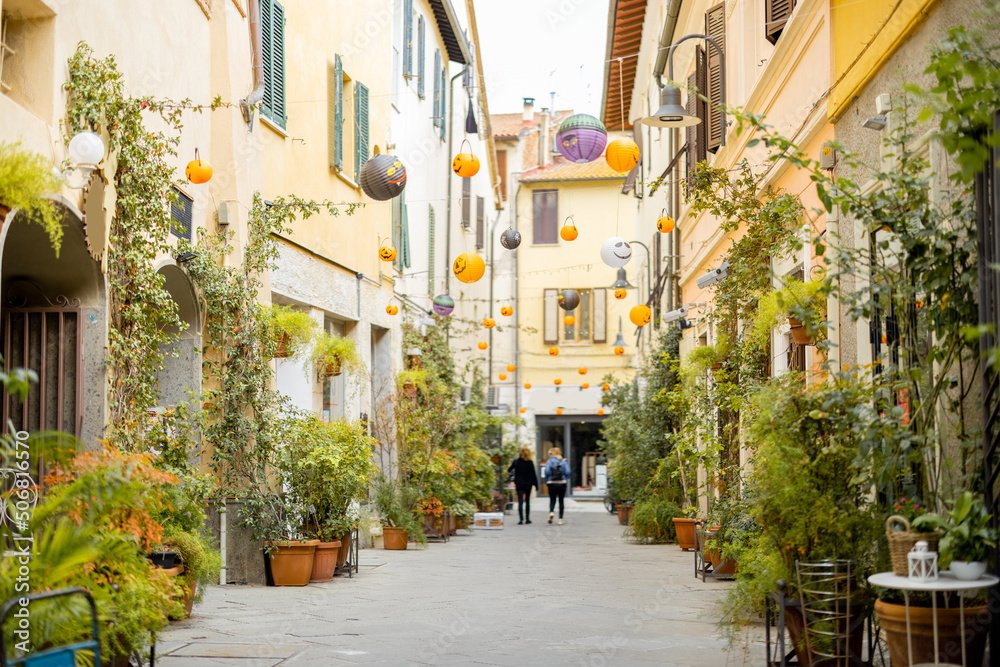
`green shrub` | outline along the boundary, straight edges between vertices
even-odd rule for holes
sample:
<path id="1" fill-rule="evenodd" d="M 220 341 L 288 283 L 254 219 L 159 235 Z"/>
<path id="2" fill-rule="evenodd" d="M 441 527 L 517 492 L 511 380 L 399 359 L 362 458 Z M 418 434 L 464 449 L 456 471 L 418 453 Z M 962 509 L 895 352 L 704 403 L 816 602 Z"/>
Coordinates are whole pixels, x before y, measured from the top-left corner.
<path id="1" fill-rule="evenodd" d="M 626 532 L 632 540 L 641 544 L 656 544 L 676 541 L 676 531 L 672 518 L 684 516 L 681 508 L 674 502 L 653 497 L 640 500 L 635 505 Z"/>

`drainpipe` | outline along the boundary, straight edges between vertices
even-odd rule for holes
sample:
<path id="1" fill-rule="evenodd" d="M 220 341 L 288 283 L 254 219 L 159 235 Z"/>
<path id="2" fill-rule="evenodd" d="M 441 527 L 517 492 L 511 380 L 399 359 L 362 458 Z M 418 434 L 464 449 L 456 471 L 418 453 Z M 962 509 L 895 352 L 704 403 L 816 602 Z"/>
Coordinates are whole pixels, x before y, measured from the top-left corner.
<path id="1" fill-rule="evenodd" d="M 489 291 L 489 317 L 494 318 L 494 288 L 496 267 L 495 248 L 495 232 L 501 216 L 501 211 L 498 211 L 496 218 L 490 229 L 490 235 L 489 254 L 491 262 L 491 277 Z M 493 328 L 490 328 L 488 335 L 489 352 L 488 357 L 488 373 L 492 375 L 493 363 Z"/>
<path id="2" fill-rule="evenodd" d="M 254 106 L 262 100 L 265 92 L 265 84 L 263 62 L 262 36 L 260 22 L 260 0 L 249 0 L 249 24 L 250 36 L 253 58 L 253 70 L 254 90 L 245 98 L 240 100 L 240 108 L 249 133 L 253 131 Z"/>
<path id="3" fill-rule="evenodd" d="M 514 309 L 514 356 L 515 370 L 514 374 L 515 396 L 515 409 L 520 410 L 521 384 L 519 379 L 521 371 L 519 336 L 520 304 L 518 303 Z M 518 230 L 517 218 L 519 195 L 522 185 L 519 176 L 525 172 L 519 171 L 511 172 L 510 176 L 518 176 L 518 184 L 514 197 L 511 201 L 511 229 Z M 512 278 L 512 298 L 516 304 L 518 300 L 518 255 L 515 250 L 513 259 Z"/>
<path id="4" fill-rule="evenodd" d="M 220 514 L 220 553 L 222 561 L 222 565 L 219 577 L 219 585 L 223 586 L 227 585 L 227 514 L 225 499 Z"/>
<path id="5" fill-rule="evenodd" d="M 682 0 L 671 0 L 668 6 L 666 16 L 657 51 L 657 56 L 654 67 L 653 76 L 661 89 L 665 86 L 661 78 L 667 63 L 668 51 L 672 43 Z"/>
<path id="6" fill-rule="evenodd" d="M 446 247 L 445 268 L 446 286 L 445 293 L 450 295 L 451 273 L 451 254 L 450 249 L 452 212 L 452 176 L 451 161 L 447 161 L 447 171 L 448 175 L 447 180 L 446 225 Z M 464 75 L 468 69 L 468 63 L 462 71 L 451 78 L 448 89 L 449 96 L 448 127 L 448 157 L 453 157 L 453 122 L 454 116 L 453 111 L 454 97 L 453 86 L 456 79 Z"/>

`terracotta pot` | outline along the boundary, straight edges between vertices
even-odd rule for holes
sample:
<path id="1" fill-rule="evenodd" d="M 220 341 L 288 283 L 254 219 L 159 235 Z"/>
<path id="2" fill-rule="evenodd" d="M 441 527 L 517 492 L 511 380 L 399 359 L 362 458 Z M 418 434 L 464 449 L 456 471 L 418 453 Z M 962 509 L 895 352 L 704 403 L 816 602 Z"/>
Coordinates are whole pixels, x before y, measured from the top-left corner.
<path id="1" fill-rule="evenodd" d="M 332 580 L 336 569 L 341 543 L 338 539 L 338 541 L 320 542 L 316 548 L 311 575 L 309 581 L 312 582 L 326 582 Z"/>
<path id="2" fill-rule="evenodd" d="M 785 624 L 799 665 L 812 665 L 814 657 L 806 641 L 805 634 L 805 628 L 799 600 L 795 599 L 786 599 L 785 608 Z M 862 622 L 852 623 L 853 627 L 848 638 L 848 644 L 849 652 L 855 656 L 861 656 L 864 637 L 864 629 L 866 624 Z M 817 665 L 827 665 L 827 662 L 817 661 Z M 892 662 L 892 667 L 896 667 L 896 663 Z"/>
<path id="3" fill-rule="evenodd" d="M 679 548 L 683 550 L 690 550 L 695 548 L 695 518 L 673 518 Z"/>
<path id="4" fill-rule="evenodd" d="M 289 347 L 291 340 L 289 334 L 282 332 L 273 356 L 276 358 L 286 358 L 290 355 Z"/>
<path id="5" fill-rule="evenodd" d="M 347 558 L 350 553 L 352 544 L 352 532 L 350 530 L 340 537 L 340 541 L 341 545 L 337 555 L 336 564 L 337 569 L 345 565 Z"/>
<path id="6" fill-rule="evenodd" d="M 802 322 L 794 318 L 789 317 L 790 333 L 792 341 L 797 345 L 803 346 L 808 345 L 814 345 L 813 340 L 807 332 Z"/>
<path id="7" fill-rule="evenodd" d="M 628 525 L 633 511 L 634 507 L 635 506 L 627 504 L 623 504 L 618 506 L 618 517 L 620 525 Z"/>
<path id="8" fill-rule="evenodd" d="M 413 510 L 414 516 L 423 529 L 426 536 L 444 536 L 447 529 L 443 513 L 435 513 L 430 511 L 418 510 Z"/>
<path id="9" fill-rule="evenodd" d="M 267 544 L 273 548 L 269 555 L 273 581 L 275 586 L 304 586 L 308 584 L 312 571 L 316 548 L 320 544 L 320 540 L 311 540 L 307 541 L 292 541 Z"/>
<path id="10" fill-rule="evenodd" d="M 341 363 L 338 360 L 338 362 L 326 365 L 325 370 L 325 374 L 327 378 L 332 377 L 340 375 L 342 371 Z"/>
<path id="11" fill-rule="evenodd" d="M 457 534 L 458 526 L 458 517 L 453 514 L 449 514 L 448 519 L 448 529 L 449 535 L 453 535 Z"/>
<path id="12" fill-rule="evenodd" d="M 893 667 L 911 667 L 907 644 L 905 606 L 877 600 L 875 604 L 875 611 L 887 642 Z M 943 608 L 939 606 L 937 610 L 937 622 L 939 645 L 938 662 L 961 664 L 960 612 L 958 608 Z M 912 636 L 913 663 L 935 663 L 933 637 L 933 620 L 932 609 L 928 607 L 916 607 L 911 605 L 909 611 Z M 988 606 L 965 608 L 965 638 L 967 665 L 979 665 L 983 663 L 988 630 Z"/>
<path id="13" fill-rule="evenodd" d="M 385 526 L 383 529 L 383 537 L 384 549 L 389 550 L 406 550 L 409 538 L 408 532 L 403 529 L 395 527 Z"/>

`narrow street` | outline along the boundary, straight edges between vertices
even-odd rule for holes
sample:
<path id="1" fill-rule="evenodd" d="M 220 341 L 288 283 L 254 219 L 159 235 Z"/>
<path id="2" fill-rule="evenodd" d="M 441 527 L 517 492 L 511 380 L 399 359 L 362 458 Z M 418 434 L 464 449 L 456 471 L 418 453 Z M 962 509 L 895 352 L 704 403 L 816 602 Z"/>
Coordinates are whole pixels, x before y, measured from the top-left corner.
<path id="1" fill-rule="evenodd" d="M 462 531 L 448 543 L 403 551 L 361 550 L 359 575 L 301 588 L 213 587 L 189 621 L 171 625 L 158 644 L 158 663 L 167 667 L 225 665 L 256 667 L 279 665 L 628 665 L 641 664 L 710 666 L 754 664 L 737 652 L 730 656 L 716 626 L 718 600 L 730 583 L 715 581 L 702 582 L 693 578 L 693 555 L 672 545 L 637 546 L 622 539 L 622 526 L 597 503 L 568 503 L 565 526 L 546 525 L 546 499 L 535 499 L 532 525 L 517 525 L 516 512 L 503 531 Z M 763 648 L 754 645 L 752 656 L 763 657 Z"/>

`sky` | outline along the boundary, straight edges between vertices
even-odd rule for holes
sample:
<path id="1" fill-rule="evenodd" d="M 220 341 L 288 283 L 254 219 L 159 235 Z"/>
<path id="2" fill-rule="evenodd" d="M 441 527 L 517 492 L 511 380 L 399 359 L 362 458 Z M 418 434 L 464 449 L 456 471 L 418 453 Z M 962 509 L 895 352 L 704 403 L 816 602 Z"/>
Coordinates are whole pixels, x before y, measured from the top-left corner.
<path id="1" fill-rule="evenodd" d="M 550 92 L 556 92 L 555 109 L 568 109 L 600 117 L 607 33 L 608 0 L 474 0 L 490 113 L 510 113 L 523 111 L 523 97 L 535 97 L 535 109 L 550 106 Z"/>

